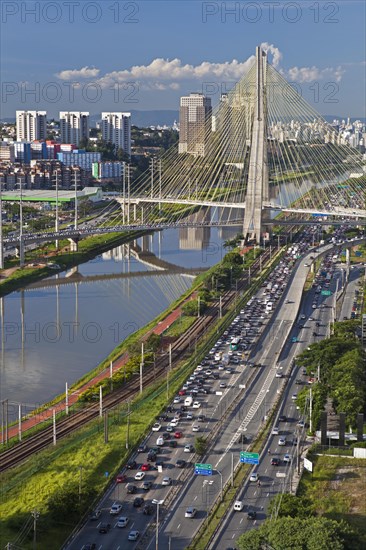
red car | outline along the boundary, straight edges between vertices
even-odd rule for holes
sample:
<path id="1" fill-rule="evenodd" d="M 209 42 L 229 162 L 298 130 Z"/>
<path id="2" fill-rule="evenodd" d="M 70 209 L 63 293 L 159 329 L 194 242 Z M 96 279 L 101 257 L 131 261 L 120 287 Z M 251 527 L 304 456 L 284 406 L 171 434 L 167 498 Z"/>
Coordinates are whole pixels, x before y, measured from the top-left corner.
<path id="1" fill-rule="evenodd" d="M 142 463 L 141 470 L 144 471 L 149 471 L 150 469 L 150 464 L 148 463 L 144 463 L 143 465 Z"/>
<path id="2" fill-rule="evenodd" d="M 126 481 L 127 479 L 127 478 L 126 474 L 122 473 L 121 473 L 117 475 L 116 479 L 116 483 L 122 483 Z"/>
<path id="3" fill-rule="evenodd" d="M 280 464 L 280 459 L 275 457 L 274 456 L 271 460 L 271 465 L 275 466 L 279 466 Z"/>
<path id="4" fill-rule="evenodd" d="M 174 437 L 177 439 L 181 439 L 179 438 L 183 437 L 183 433 L 182 432 L 178 430 L 178 432 L 177 430 L 174 434 Z"/>
<path id="5" fill-rule="evenodd" d="M 180 389 L 182 390 L 179 390 L 178 394 L 181 396 L 183 396 L 187 393 L 186 392 L 184 389 Z"/>

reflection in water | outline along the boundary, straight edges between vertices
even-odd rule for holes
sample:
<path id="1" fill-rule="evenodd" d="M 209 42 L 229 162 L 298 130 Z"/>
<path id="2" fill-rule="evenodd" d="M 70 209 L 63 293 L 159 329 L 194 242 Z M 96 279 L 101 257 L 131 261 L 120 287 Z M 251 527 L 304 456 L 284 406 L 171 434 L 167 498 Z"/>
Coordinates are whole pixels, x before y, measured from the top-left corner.
<path id="1" fill-rule="evenodd" d="M 162 271 L 157 274 L 151 273 L 158 267 L 140 261 L 131 254 L 132 246 L 122 245 L 73 270 L 58 274 L 52 278 L 52 286 L 47 287 L 40 282 L 37 288 L 28 288 L 1 298 L 0 304 L 1 322 L 1 353 L 0 376 L 1 400 L 10 399 L 9 418 L 17 418 L 18 404 L 22 403 L 24 413 L 38 404 L 46 402 L 65 390 L 65 382 L 72 383 L 101 362 L 120 341 L 155 317 L 192 285 L 192 276 Z M 222 256 L 222 242 L 218 228 L 212 228 L 206 240 L 204 233 L 196 234 L 195 240 L 190 238 L 192 249 L 179 250 L 179 233 L 177 229 L 152 234 L 144 238 L 144 244 L 160 258 L 163 264 L 208 268 L 219 261 Z M 233 236 L 237 230 L 232 229 Z"/>

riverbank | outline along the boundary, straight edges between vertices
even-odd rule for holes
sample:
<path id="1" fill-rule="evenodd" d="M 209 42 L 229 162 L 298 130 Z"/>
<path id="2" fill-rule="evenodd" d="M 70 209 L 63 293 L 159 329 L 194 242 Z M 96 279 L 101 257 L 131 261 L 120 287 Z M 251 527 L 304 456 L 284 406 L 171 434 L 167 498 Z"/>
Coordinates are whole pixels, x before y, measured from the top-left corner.
<path id="1" fill-rule="evenodd" d="M 29 284 L 52 276 L 56 274 L 91 260 L 97 256 L 113 248 L 136 239 L 148 233 L 147 231 L 133 231 L 135 232 L 115 233 L 104 235 L 87 237 L 78 242 L 78 252 L 70 252 L 67 245 L 68 241 L 60 241 L 61 252 L 58 252 L 50 247 L 50 251 L 44 256 L 44 262 L 39 262 L 35 265 L 31 265 L 33 261 L 28 257 L 29 263 L 23 267 L 10 267 L 0 272 L 0 297 L 22 288 Z"/>

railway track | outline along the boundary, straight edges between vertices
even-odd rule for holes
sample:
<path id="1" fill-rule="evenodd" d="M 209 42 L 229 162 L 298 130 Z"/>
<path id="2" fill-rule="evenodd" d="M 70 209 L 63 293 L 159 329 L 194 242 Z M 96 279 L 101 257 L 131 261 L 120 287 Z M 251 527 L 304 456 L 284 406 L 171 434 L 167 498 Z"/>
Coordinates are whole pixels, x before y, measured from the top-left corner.
<path id="1" fill-rule="evenodd" d="M 10 449 L 3 451 L 0 455 L 0 472 L 3 472 L 27 459 L 33 454 L 42 450 L 53 443 L 53 425 L 46 427 L 36 434 L 18 443 Z M 202 335 L 214 321 L 218 318 L 220 302 L 216 301 L 206 310 L 205 314 L 198 318 L 185 333 L 176 340 L 172 346 L 172 360 L 181 359 L 198 337 Z M 58 421 L 56 428 L 57 439 L 65 437 L 99 416 L 99 403 L 89 406 L 81 411 L 72 414 Z M 103 401 L 104 411 L 108 411 L 122 402 L 133 398 L 140 390 L 139 378 L 131 381 L 123 387 L 104 397 Z M 169 364 L 168 357 L 160 357 L 155 366 L 155 370 L 148 370 L 144 376 L 144 387 L 148 386 L 153 382 L 166 376 L 167 368 Z M 221 296 L 221 306 L 223 313 L 237 297 L 237 292 L 242 290 L 247 286 L 248 278 L 244 276 L 238 281 L 236 291 L 228 290 Z M 251 266 L 252 277 L 256 275 L 261 267 L 265 267 L 270 255 L 267 249 L 261 256 L 261 260 L 257 259 Z"/>

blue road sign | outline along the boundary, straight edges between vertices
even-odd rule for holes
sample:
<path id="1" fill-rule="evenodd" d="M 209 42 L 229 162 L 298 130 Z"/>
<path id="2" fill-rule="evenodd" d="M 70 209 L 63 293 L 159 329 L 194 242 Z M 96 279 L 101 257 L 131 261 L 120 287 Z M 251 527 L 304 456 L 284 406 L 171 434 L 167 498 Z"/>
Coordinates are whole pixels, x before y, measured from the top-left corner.
<path id="1" fill-rule="evenodd" d="M 258 453 L 242 452 L 244 451 L 240 452 L 240 462 L 250 464 L 256 465 L 259 464 L 259 455 Z"/>
<path id="2" fill-rule="evenodd" d="M 206 475 L 204 476 L 212 475 L 212 466 L 211 464 L 207 464 L 195 463 L 195 474 L 200 475 Z"/>

